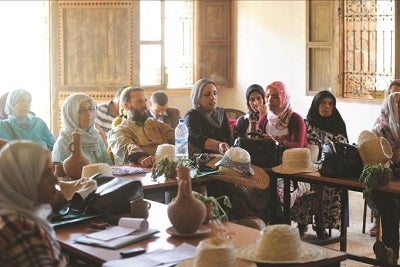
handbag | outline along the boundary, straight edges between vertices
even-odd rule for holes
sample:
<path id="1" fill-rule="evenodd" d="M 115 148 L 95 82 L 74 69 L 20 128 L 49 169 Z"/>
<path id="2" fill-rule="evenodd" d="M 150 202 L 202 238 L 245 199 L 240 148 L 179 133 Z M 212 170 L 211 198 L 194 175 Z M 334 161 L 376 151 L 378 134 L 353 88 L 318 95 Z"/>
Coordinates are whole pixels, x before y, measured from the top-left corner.
<path id="1" fill-rule="evenodd" d="M 272 139 L 268 138 L 257 138 L 241 137 L 237 137 L 234 143 L 234 146 L 240 147 L 246 150 L 250 154 L 251 158 L 251 163 L 259 166 L 265 168 L 270 168 L 281 164 L 282 160 L 282 155 L 285 148 L 281 145 L 277 144 L 277 142 Z"/>
<path id="2" fill-rule="evenodd" d="M 93 178 L 97 181 L 98 187 L 92 199 L 88 203 L 88 212 L 95 212 L 109 215 L 128 213 L 130 212 L 130 201 L 142 198 L 144 197 L 143 188 L 141 181 L 118 177 L 113 177 L 100 175 Z"/>
<path id="3" fill-rule="evenodd" d="M 322 145 L 322 150 L 321 154 L 320 167 L 319 171 L 321 175 L 328 177 L 355 178 L 359 177 L 363 169 L 363 163 L 358 150 L 357 146 L 346 143 L 333 143 L 332 141 L 328 141 Z"/>

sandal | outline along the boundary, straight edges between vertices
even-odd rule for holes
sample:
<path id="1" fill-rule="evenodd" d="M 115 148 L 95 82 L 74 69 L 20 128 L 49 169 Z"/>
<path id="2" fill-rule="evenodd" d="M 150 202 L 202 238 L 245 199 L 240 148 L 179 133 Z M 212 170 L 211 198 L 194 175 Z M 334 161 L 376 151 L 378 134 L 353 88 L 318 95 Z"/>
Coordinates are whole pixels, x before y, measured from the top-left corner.
<path id="1" fill-rule="evenodd" d="M 317 238 L 321 240 L 325 240 L 329 238 L 329 235 L 325 228 L 316 226 L 317 225 L 313 225 L 313 229 L 316 233 L 317 234 Z"/>

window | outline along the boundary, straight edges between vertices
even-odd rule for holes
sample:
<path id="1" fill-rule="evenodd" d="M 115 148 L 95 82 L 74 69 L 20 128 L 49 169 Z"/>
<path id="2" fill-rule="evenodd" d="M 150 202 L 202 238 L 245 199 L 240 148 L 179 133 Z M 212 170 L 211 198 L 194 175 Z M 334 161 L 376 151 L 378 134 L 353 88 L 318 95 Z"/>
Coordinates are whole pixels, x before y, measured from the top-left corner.
<path id="1" fill-rule="evenodd" d="M 400 36 L 400 27 L 396 26 L 395 18 L 400 12 L 396 7 L 397 3 L 393 0 L 382 1 L 372 0 L 315 1 L 311 0 L 308 4 L 308 15 L 309 19 L 308 30 L 307 56 L 308 68 L 308 92 L 315 92 L 328 89 L 345 98 L 370 99 L 383 99 L 383 93 L 393 79 L 398 77 L 400 64 L 395 55 L 399 53 L 400 44 L 395 43 L 396 36 Z"/>
<path id="2" fill-rule="evenodd" d="M 140 80 L 142 86 L 149 86 L 167 88 L 187 88 L 193 84 L 193 2 L 189 0 L 183 1 L 140 1 Z"/>

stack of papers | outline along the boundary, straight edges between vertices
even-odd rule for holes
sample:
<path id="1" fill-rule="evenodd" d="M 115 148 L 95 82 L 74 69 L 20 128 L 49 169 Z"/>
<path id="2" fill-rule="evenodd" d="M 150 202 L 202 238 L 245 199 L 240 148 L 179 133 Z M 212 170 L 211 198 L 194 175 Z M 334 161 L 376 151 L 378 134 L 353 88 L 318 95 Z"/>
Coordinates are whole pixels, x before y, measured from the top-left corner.
<path id="1" fill-rule="evenodd" d="M 129 258 L 119 260 L 115 260 L 107 262 L 102 265 L 104 267 L 124 267 L 129 266 L 152 267 L 156 266 L 161 267 L 173 266 L 178 263 L 184 260 L 194 257 L 196 251 L 196 247 L 186 243 L 184 243 L 179 246 L 171 250 L 164 250 L 160 249 L 152 252 Z"/>
<path id="2" fill-rule="evenodd" d="M 121 176 L 134 174 L 145 173 L 149 172 L 149 171 L 145 169 L 140 167 L 124 166 L 112 166 L 112 174 L 116 176 Z"/>
<path id="3" fill-rule="evenodd" d="M 132 218 L 126 218 L 122 217 L 119 221 L 117 226 L 113 226 L 104 230 L 97 232 L 83 235 L 74 240 L 79 243 L 82 243 L 97 246 L 115 249 L 129 244 L 146 238 L 151 236 L 160 231 L 148 228 L 148 221 L 144 219 Z"/>

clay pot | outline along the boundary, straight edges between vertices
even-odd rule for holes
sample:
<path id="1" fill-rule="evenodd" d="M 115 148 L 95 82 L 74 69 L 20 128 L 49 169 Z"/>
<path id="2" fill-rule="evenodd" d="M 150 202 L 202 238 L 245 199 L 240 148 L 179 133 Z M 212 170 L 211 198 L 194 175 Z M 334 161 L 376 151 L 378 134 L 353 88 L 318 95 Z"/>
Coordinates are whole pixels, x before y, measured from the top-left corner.
<path id="1" fill-rule="evenodd" d="M 206 209 L 205 204 L 201 201 L 195 198 L 192 193 L 192 188 L 190 176 L 190 168 L 177 168 L 178 180 L 179 178 L 178 187 L 178 191 L 177 196 L 174 201 L 170 202 L 167 209 L 169 219 L 171 223 L 177 232 L 184 234 L 192 234 L 196 232 L 200 226 L 204 221 L 206 214 Z"/>
<path id="2" fill-rule="evenodd" d="M 68 144 L 69 150 L 71 151 L 71 155 L 66 159 L 64 160 L 63 164 L 63 168 L 66 175 L 72 179 L 76 180 L 80 178 L 82 173 L 83 166 L 90 164 L 90 160 L 84 156 L 82 152 L 81 141 L 81 134 L 77 128 L 72 134 L 72 137 L 73 141 Z"/>

